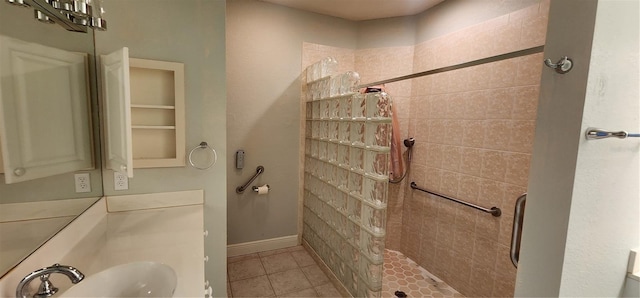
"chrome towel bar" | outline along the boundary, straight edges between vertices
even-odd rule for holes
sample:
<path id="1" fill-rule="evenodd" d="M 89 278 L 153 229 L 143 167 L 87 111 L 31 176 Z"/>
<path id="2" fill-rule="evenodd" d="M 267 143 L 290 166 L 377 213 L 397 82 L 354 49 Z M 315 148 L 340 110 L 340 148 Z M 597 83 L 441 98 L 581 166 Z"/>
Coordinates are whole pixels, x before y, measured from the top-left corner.
<path id="1" fill-rule="evenodd" d="M 464 205 L 481 211 L 487 213 L 489 213 L 495 217 L 497 217 L 501 216 L 501 210 L 497 207 L 492 207 L 489 209 L 480 206 L 467 202 L 454 198 L 441 194 L 437 193 L 418 187 L 416 183 L 411 181 L 410 186 L 411 188 L 425 192 L 445 199 Z"/>
<path id="2" fill-rule="evenodd" d="M 265 169 L 264 168 L 263 166 L 258 166 L 256 169 L 256 174 L 253 175 L 248 182 L 243 185 L 236 188 L 236 192 L 239 193 L 243 193 L 248 187 L 259 175 L 263 173 Z"/>
<path id="3" fill-rule="evenodd" d="M 601 129 L 597 128 L 593 128 L 591 127 L 586 130 L 585 135 L 586 139 L 590 140 L 599 139 L 609 138 L 614 137 L 622 139 L 624 139 L 628 137 L 640 137 L 640 134 L 634 134 L 628 133 L 625 131 L 618 131 L 614 132 Z"/>

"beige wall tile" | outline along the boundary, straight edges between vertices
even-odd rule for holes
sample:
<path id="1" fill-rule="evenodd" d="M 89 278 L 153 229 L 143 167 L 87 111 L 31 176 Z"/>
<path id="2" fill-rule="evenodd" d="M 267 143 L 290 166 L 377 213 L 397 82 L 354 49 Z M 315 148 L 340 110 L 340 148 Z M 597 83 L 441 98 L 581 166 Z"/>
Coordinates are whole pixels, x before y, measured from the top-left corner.
<path id="1" fill-rule="evenodd" d="M 483 157 L 481 149 L 475 148 L 463 147 L 461 157 L 461 164 L 460 169 L 461 173 L 462 173 L 478 177 L 481 175 L 482 163 L 482 159 Z"/>
<path id="2" fill-rule="evenodd" d="M 516 77 L 514 82 L 514 86 L 539 85 L 540 81 L 542 68 L 543 64 L 543 53 L 539 53 L 517 58 L 518 62 L 518 67 Z"/>
<path id="3" fill-rule="evenodd" d="M 485 140 L 486 129 L 486 122 L 481 120 L 470 120 L 462 122 L 463 128 L 463 134 L 462 145 L 466 147 L 483 148 Z"/>
<path id="4" fill-rule="evenodd" d="M 511 138 L 512 130 L 509 120 L 498 120 L 492 119 L 485 121 L 486 128 L 485 133 L 484 143 L 483 147 L 485 148 L 499 150 L 508 150 L 509 144 Z"/>
<path id="5" fill-rule="evenodd" d="M 535 134 L 535 121 L 531 120 L 525 120 L 523 121 L 510 121 L 512 129 L 508 148 L 509 151 L 518 152 L 528 153 L 532 152 L 533 145 L 533 141 Z"/>
<path id="6" fill-rule="evenodd" d="M 461 174 L 455 172 L 447 171 L 443 171 L 441 183 L 441 187 L 440 192 L 445 195 L 456 197 L 460 179 Z"/>
<path id="7" fill-rule="evenodd" d="M 464 113 L 464 119 L 473 120 L 481 120 L 485 119 L 488 106 L 488 102 L 490 98 L 490 90 L 478 90 L 476 91 L 471 91 L 463 93 L 465 98 Z"/>
<path id="8" fill-rule="evenodd" d="M 440 169 L 431 167 L 427 167 L 426 176 L 425 182 L 423 187 L 427 189 L 436 192 L 441 192 L 442 170 Z"/>
<path id="9" fill-rule="evenodd" d="M 441 168 L 448 171 L 456 172 L 460 172 L 460 166 L 462 158 L 462 147 L 449 145 L 442 145 L 442 161 Z"/>
<path id="10" fill-rule="evenodd" d="M 500 181 L 504 181 L 504 176 L 506 172 L 506 153 L 498 151 L 487 150 L 483 152 L 483 165 L 481 173 L 482 177 L 488 179 Z"/>
<path id="11" fill-rule="evenodd" d="M 495 272 L 492 270 L 477 264 L 478 263 L 473 263 L 472 268 L 471 277 L 469 285 L 474 296 L 478 296 L 491 297 L 493 290 L 493 286 L 495 279 Z"/>
<path id="12" fill-rule="evenodd" d="M 482 179 L 478 177 L 466 175 L 462 174 L 460 180 L 458 192 L 458 198 L 465 201 L 472 203 L 478 202 L 477 201 L 480 191 Z"/>
<path id="13" fill-rule="evenodd" d="M 488 90 L 488 99 L 486 107 L 486 113 L 485 115 L 487 119 L 510 119 L 512 113 L 514 102 L 514 90 L 510 88 L 501 88 L 497 89 Z"/>
<path id="14" fill-rule="evenodd" d="M 514 102 L 512 114 L 510 119 L 523 120 L 535 120 L 536 118 L 538 102 L 539 92 L 539 88 L 538 84 L 533 86 L 527 86 L 517 87 L 513 88 L 514 96 Z"/>
<path id="15" fill-rule="evenodd" d="M 506 165 L 505 182 L 517 185 L 526 187 L 528 180 L 531 158 L 530 154 L 516 153 L 507 153 L 506 160 Z"/>

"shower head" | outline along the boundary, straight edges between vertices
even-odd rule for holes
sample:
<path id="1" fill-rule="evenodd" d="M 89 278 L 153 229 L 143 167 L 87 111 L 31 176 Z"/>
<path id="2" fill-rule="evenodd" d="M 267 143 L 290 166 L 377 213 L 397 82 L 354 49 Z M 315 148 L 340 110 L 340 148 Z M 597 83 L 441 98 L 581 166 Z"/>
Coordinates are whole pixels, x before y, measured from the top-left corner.
<path id="1" fill-rule="evenodd" d="M 409 139 L 405 139 L 404 142 L 405 147 L 409 148 L 413 147 L 415 143 L 415 139 L 413 138 L 407 138 Z"/>

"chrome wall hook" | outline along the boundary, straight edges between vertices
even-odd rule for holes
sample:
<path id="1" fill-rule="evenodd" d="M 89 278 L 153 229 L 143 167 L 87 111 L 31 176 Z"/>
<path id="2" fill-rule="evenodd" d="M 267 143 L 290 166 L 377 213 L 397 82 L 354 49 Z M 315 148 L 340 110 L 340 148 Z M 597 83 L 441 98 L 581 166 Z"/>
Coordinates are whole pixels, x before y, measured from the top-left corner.
<path id="1" fill-rule="evenodd" d="M 591 128 L 591 127 L 586 130 L 585 135 L 586 139 L 591 140 L 598 139 L 602 139 L 609 138 L 613 137 L 621 139 L 624 139 L 628 137 L 640 137 L 640 134 L 632 134 L 628 133 L 625 131 L 616 131 L 614 132 L 601 129 L 597 128 Z"/>
<path id="2" fill-rule="evenodd" d="M 571 59 L 566 56 L 564 56 L 556 63 L 552 63 L 550 59 L 545 59 L 544 62 L 547 67 L 554 69 L 557 73 L 564 74 L 568 72 L 572 69 L 573 65 L 573 63 Z"/>

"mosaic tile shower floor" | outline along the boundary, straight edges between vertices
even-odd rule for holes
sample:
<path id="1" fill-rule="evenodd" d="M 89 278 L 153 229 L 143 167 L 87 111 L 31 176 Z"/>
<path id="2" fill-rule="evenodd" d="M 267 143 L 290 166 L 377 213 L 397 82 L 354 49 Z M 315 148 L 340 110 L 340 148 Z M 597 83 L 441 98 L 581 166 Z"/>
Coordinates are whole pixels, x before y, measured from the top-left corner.
<path id="1" fill-rule="evenodd" d="M 382 292 L 382 297 L 396 297 L 395 292 L 400 291 L 404 292 L 409 298 L 420 297 L 465 297 L 454 289 L 405 256 L 399 252 L 391 250 L 385 250 Z"/>

